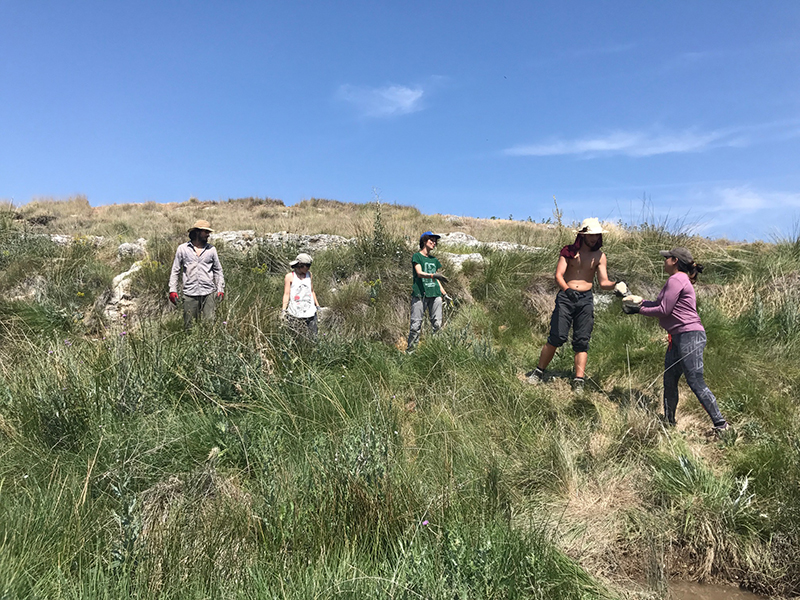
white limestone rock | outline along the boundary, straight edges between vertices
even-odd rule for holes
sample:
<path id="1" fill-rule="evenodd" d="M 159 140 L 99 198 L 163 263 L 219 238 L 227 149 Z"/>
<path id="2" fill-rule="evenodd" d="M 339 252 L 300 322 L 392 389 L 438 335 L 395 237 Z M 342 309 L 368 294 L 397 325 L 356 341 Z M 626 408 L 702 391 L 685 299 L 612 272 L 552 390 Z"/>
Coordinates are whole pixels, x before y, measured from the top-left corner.
<path id="1" fill-rule="evenodd" d="M 479 263 L 484 263 L 484 257 L 479 253 L 458 254 L 446 252 L 440 252 L 436 255 L 447 259 L 452 264 L 455 271 L 457 272 L 461 271 L 463 264 L 468 261 Z"/>
<path id="2" fill-rule="evenodd" d="M 130 243 L 124 243 L 119 245 L 117 251 L 117 255 L 119 259 L 133 258 L 140 259 L 146 255 L 146 240 L 143 238 L 139 238 L 136 242 Z"/>

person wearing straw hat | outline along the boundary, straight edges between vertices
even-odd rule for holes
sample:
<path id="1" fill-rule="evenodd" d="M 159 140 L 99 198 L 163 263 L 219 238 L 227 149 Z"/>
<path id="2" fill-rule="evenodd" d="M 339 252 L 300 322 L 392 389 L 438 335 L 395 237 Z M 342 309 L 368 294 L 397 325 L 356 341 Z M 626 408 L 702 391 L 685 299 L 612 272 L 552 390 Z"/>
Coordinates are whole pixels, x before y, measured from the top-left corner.
<path id="1" fill-rule="evenodd" d="M 442 314 L 443 298 L 448 298 L 442 284 L 447 282 L 447 278 L 436 272 L 443 267 L 439 260 L 432 255 L 441 236 L 427 230 L 421 236 L 419 242 L 419 251 L 412 256 L 412 275 L 413 279 L 410 318 L 410 329 L 407 341 L 406 353 L 413 353 L 419 340 L 425 310 L 427 310 L 432 328 L 435 333 L 442 327 Z"/>
<path id="2" fill-rule="evenodd" d="M 659 319 L 659 323 L 668 333 L 668 346 L 665 357 L 665 368 L 663 376 L 663 397 L 664 419 L 669 425 L 676 426 L 676 410 L 679 398 L 678 383 L 681 375 L 685 375 L 687 383 L 711 419 L 715 433 L 720 433 L 728 429 L 728 424 L 720 411 L 715 397 L 704 381 L 703 353 L 707 340 L 706 334 L 697 311 L 694 284 L 703 267 L 695 262 L 690 251 L 683 247 L 676 247 L 670 250 L 659 251 L 664 258 L 663 270 L 669 277 L 655 301 L 644 301 L 639 297 L 626 296 L 623 300 L 623 311 L 627 314 L 637 313 Z"/>
<path id="3" fill-rule="evenodd" d="M 537 368 L 525 374 L 529 383 L 536 384 L 543 381 L 546 369 L 558 349 L 567 341 L 570 328 L 572 328 L 572 346 L 574 353 L 574 378 L 572 384 L 573 389 L 579 392 L 583 390 L 590 338 L 594 321 L 593 296 L 592 289 L 595 275 L 602 290 L 614 290 L 617 295 L 624 295 L 628 291 L 625 282 L 613 282 L 608 279 L 606 255 L 601 251 L 604 230 L 597 218 L 586 218 L 577 230 L 575 242 L 561 249 L 555 273 L 555 280 L 560 289 L 556 297 L 555 307 L 551 317 L 550 331 L 546 343 L 540 353 Z"/>
<path id="4" fill-rule="evenodd" d="M 306 336 L 310 339 L 315 340 L 318 333 L 318 311 L 319 305 L 312 284 L 312 276 L 309 269 L 314 259 L 308 254 L 301 253 L 289 264 L 293 271 L 286 274 L 284 281 L 284 292 L 282 302 L 282 316 L 291 329 Z"/>
<path id="5" fill-rule="evenodd" d="M 178 278 L 182 279 L 184 326 L 188 331 L 196 319 L 209 320 L 213 319 L 217 302 L 223 300 L 225 283 L 221 263 L 216 248 L 207 242 L 212 231 L 209 221 L 199 220 L 188 230 L 190 241 L 178 247 L 173 263 L 169 283 L 169 299 L 172 304 L 177 305 L 179 296 L 178 291 Z"/>

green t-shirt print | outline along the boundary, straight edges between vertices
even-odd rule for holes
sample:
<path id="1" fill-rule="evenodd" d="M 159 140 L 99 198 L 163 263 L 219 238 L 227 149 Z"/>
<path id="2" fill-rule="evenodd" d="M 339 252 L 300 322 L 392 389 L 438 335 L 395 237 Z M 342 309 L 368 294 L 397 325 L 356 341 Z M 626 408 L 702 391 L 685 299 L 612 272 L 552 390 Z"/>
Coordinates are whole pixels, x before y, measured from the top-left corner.
<path id="1" fill-rule="evenodd" d="M 413 285 L 412 294 L 413 297 L 436 297 L 441 296 L 441 289 L 437 280 L 428 278 L 421 278 L 417 276 L 414 265 L 419 264 L 423 273 L 433 274 L 442 266 L 437 258 L 429 256 L 427 257 L 420 252 L 416 252 L 412 258 Z"/>

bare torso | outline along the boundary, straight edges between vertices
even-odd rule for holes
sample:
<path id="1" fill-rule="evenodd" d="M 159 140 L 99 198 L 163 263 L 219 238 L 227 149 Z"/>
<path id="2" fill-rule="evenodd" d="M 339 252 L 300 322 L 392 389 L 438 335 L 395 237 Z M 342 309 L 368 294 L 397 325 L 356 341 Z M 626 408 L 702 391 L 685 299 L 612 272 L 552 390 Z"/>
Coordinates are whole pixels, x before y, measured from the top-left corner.
<path id="1" fill-rule="evenodd" d="M 602 250 L 590 251 L 585 248 L 581 248 L 575 258 L 569 259 L 565 259 L 567 263 L 566 269 L 564 273 L 564 279 L 569 288 L 584 292 L 592 289 L 593 283 L 597 270 L 600 265 L 603 254 Z"/>

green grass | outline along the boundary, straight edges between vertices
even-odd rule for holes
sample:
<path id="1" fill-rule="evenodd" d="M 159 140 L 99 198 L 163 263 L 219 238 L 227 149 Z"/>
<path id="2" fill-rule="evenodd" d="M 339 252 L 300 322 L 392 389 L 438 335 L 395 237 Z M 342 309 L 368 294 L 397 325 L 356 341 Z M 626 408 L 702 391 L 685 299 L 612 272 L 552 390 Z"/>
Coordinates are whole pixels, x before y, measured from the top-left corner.
<path id="1" fill-rule="evenodd" d="M 656 250 L 681 242 L 694 248 L 708 267 L 697 290 L 708 335 L 706 378 L 736 433 L 718 442 L 702 436 L 708 418 L 686 387 L 681 389 L 678 431 L 664 430 L 658 419 L 665 334 L 652 319 L 622 315 L 617 300 L 598 308 L 589 361 L 590 392 L 574 398 L 563 378 L 535 388 L 517 379 L 537 358 L 552 305 L 551 283 L 560 234 L 536 237 L 520 222 L 514 240 L 546 247 L 543 253 L 503 253 L 481 248 L 485 260 L 452 277 L 446 289 L 457 301 L 439 335 L 423 331 L 423 342 L 412 357 L 394 347 L 407 334 L 412 245 L 380 220 L 351 247 L 317 253 L 312 270 L 319 298 L 332 312 L 315 347 L 290 338 L 277 320 L 285 268 L 298 249 L 256 246 L 245 254 L 220 247 L 228 288 L 216 322 L 183 333 L 180 315 L 164 298 L 176 237 L 154 238 L 132 288 L 141 301 L 138 324 L 99 332 L 85 319 L 114 276 L 129 267 L 103 249 L 79 243 L 64 249 L 24 234 L 12 218 L 0 221 L 5 251 L 0 261 L 4 292 L 39 274 L 48 281 L 37 300 L 0 301 L 0 598 L 193 597 L 601 598 L 630 596 L 616 584 L 631 578 L 645 581 L 662 553 L 670 576 L 736 579 L 768 594 L 800 594 L 800 573 L 793 559 L 800 545 L 800 414 L 794 401 L 800 381 L 793 280 L 797 259 L 787 255 L 786 244 L 733 247 L 649 225 L 608 236 L 609 267 L 649 290 L 663 285 Z M 551 369 L 570 373 L 573 355 L 567 345 L 557 355 Z"/>

